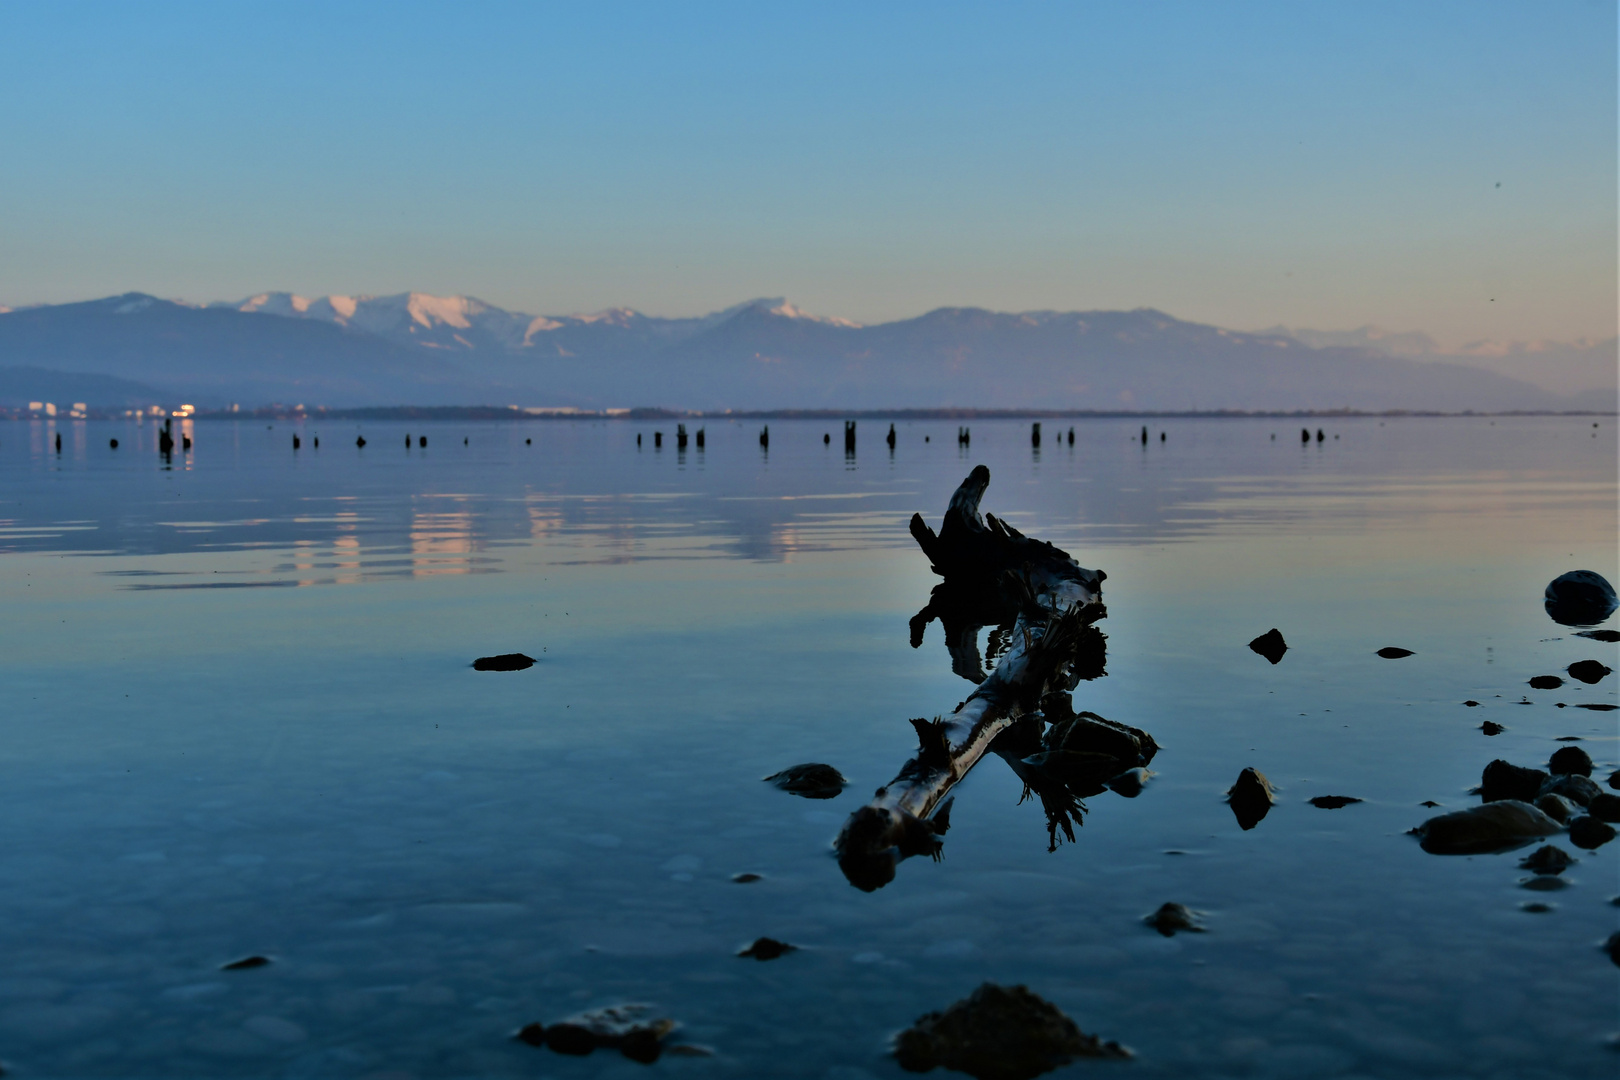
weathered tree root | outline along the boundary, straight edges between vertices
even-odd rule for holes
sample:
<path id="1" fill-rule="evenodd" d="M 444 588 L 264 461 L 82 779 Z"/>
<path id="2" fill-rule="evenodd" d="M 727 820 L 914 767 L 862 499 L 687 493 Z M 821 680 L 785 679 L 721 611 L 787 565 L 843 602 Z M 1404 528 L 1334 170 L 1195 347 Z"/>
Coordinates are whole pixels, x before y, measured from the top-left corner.
<path id="1" fill-rule="evenodd" d="M 1024 716 L 1038 712 L 1040 700 L 1052 691 L 1073 689 L 1083 631 L 1107 613 L 1099 599 L 1104 573 L 1081 568 L 1068 554 L 1046 542 L 1031 539 L 990 515 L 980 516 L 979 503 L 989 483 L 989 470 L 977 465 L 953 495 L 937 536 L 916 514 L 909 529 L 944 581 L 912 626 L 914 643 L 933 614 L 941 616 L 964 609 L 1017 612 L 1007 644 L 991 674 L 950 714 L 932 721 L 916 720 L 920 750 L 870 802 L 852 814 L 834 844 L 841 867 L 852 884 L 869 892 L 892 880 L 897 862 L 913 855 L 939 856 L 940 838 L 948 828 L 949 792 L 986 753 L 997 736 Z M 953 667 L 960 674 L 979 668 L 976 646 L 968 657 L 959 644 L 952 645 Z"/>

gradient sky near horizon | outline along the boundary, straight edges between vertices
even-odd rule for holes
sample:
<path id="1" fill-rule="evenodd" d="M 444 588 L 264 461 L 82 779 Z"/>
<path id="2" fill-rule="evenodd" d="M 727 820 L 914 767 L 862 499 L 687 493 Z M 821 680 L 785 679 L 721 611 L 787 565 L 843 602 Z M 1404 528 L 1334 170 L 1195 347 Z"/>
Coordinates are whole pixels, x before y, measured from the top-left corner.
<path id="1" fill-rule="evenodd" d="M 808 310 L 876 323 L 954 304 L 1010 310 L 1156 307 L 1180 317 L 1236 328 L 1381 326 L 1430 332 L 1443 341 L 1613 336 L 1617 307 L 1617 13 L 1614 1 L 1066 4 L 433 4 L 7 3 L 0 41 L 0 303 L 64 302 L 135 290 L 196 300 L 233 299 L 261 291 L 470 294 L 516 311 L 562 313 L 622 305 L 661 315 L 698 314 L 756 296 L 785 295 Z"/>

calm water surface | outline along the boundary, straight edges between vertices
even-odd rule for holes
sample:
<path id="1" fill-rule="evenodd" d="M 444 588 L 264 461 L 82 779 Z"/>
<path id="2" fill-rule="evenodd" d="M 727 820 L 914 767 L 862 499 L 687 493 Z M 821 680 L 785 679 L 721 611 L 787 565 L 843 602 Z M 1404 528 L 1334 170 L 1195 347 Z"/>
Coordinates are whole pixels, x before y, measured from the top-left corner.
<path id="1" fill-rule="evenodd" d="M 1615 680 L 1530 691 L 1526 679 L 1617 652 L 1548 621 L 1539 594 L 1557 573 L 1585 566 L 1617 581 L 1615 425 L 1581 418 L 1412 419 L 1325 422 L 1326 441 L 1301 446 L 1298 422 L 1166 420 L 1144 449 L 1135 422 L 1093 420 L 1033 453 L 1026 423 L 974 423 L 968 452 L 949 423 L 900 424 L 893 454 L 869 421 L 850 460 L 831 424 L 773 423 L 768 456 L 752 423 L 708 423 L 705 451 L 676 452 L 669 423 L 197 423 L 193 451 L 163 468 L 151 424 L 0 424 L 0 582 L 5 604 L 0 760 L 0 1062 L 18 1076 L 642 1077 L 644 1068 L 609 1052 L 571 1059 L 511 1041 L 518 1026 L 624 1000 L 653 1003 L 716 1056 L 659 1060 L 653 1071 L 689 1076 L 900 1077 L 885 1048 L 892 1033 L 989 980 L 1027 984 L 1091 1031 L 1134 1048 L 1132 1063 L 1076 1063 L 1057 1076 L 1609 1077 L 1619 1061 L 1620 971 L 1597 947 L 1618 925 L 1616 844 L 1582 853 L 1556 894 L 1525 891 L 1517 854 L 1428 857 L 1405 832 L 1441 805 L 1460 809 L 1489 759 L 1541 766 L 1562 737 L 1578 736 L 1605 778 L 1617 766 L 1616 714 L 1572 707 L 1615 701 Z M 982 461 L 994 477 L 984 507 L 1107 572 L 1108 675 L 1076 690 L 1075 705 L 1150 731 L 1164 748 L 1140 797 L 1097 796 L 1075 842 L 1048 853 L 1044 817 L 1003 762 L 988 757 L 960 787 L 943 861 L 910 860 L 881 892 L 852 889 L 828 852 L 839 824 L 914 751 L 908 718 L 946 712 L 966 695 L 934 624 L 914 651 L 906 627 L 935 580 L 905 530 L 913 510 L 936 522 L 961 477 Z M 759 778 L 807 760 L 835 764 L 853 785 L 833 801 L 799 800 Z M 1271 777 L 1280 802 L 1257 828 L 1242 832 L 1221 797 L 1246 765 Z M 1167 900 L 1202 910 L 1209 933 L 1162 938 L 1140 920 Z M 474 673 L 473 657 L 518 650 L 540 659 L 523 673 Z M 732 955 L 760 934 L 802 946 L 770 964 Z M 1275 625 L 1292 647 L 1272 668 L 1246 642 Z M 1331 812 L 1306 802 L 1321 793 L 1366 800 Z M 220 964 L 255 953 L 271 966 L 223 973 Z M 1386 644 L 1415 650 L 1399 662 L 1373 655 Z"/>

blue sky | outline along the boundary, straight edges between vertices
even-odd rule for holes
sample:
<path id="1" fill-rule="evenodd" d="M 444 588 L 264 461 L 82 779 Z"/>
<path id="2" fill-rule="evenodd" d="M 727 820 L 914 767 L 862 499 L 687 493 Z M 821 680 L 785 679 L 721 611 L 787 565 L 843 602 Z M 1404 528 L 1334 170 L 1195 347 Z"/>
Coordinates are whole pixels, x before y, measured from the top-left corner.
<path id="1" fill-rule="evenodd" d="M 660 314 L 696 314 L 759 295 L 786 295 L 809 310 L 878 322 L 953 303 L 1002 309 L 1154 307 L 1217 325 L 1424 328 L 1442 339 L 1610 337 L 1616 325 L 1617 22 L 1614 2 L 1463 3 L 753 4 L 6 4 L 0 44 L 0 303 L 59 302 L 135 289 L 195 299 L 236 298 L 256 291 L 469 293 L 502 306 L 547 314 L 625 305 Z"/>

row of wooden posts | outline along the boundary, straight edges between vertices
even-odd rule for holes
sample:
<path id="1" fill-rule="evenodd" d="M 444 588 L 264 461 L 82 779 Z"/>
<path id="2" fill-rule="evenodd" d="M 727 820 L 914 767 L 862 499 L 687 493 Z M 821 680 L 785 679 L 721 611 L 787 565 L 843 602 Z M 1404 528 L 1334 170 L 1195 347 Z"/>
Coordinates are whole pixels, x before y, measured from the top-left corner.
<path id="1" fill-rule="evenodd" d="M 855 453 L 857 421 L 847 420 L 844 424 L 843 442 L 845 452 L 851 454 Z M 957 442 L 960 447 L 969 447 L 971 443 L 970 427 L 958 426 Z M 677 449 L 687 449 L 688 435 L 684 424 L 677 424 Z M 891 423 L 884 441 L 892 452 L 897 446 L 897 436 L 895 425 Z M 1032 425 L 1031 441 L 1034 448 L 1040 448 L 1042 440 L 1041 424 L 1037 422 Z M 770 426 L 764 425 L 759 433 L 758 441 L 761 448 L 768 449 L 770 444 Z M 699 428 L 695 434 L 696 447 L 701 450 L 705 447 L 705 429 Z M 654 448 L 662 448 L 663 432 L 653 431 Z M 1067 444 L 1073 447 L 1075 440 L 1075 430 L 1071 426 L 1066 432 Z M 831 443 L 831 433 L 824 433 L 823 440 L 824 446 Z M 643 436 L 639 432 L 636 437 L 637 447 L 643 445 Z M 1143 442 L 1147 442 L 1147 429 L 1143 427 Z M 1060 432 L 1059 441 L 1063 442 L 1064 436 Z"/>

